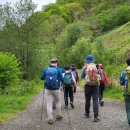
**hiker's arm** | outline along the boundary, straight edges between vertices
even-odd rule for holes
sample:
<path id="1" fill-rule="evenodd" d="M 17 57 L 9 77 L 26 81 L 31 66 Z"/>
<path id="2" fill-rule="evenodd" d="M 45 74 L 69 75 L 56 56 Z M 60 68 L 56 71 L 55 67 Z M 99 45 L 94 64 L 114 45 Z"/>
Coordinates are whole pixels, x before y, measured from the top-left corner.
<path id="1" fill-rule="evenodd" d="M 85 65 L 82 69 L 81 75 L 81 79 L 85 78 L 85 70 L 86 66 Z"/>
<path id="2" fill-rule="evenodd" d="M 72 73 L 72 80 L 74 84 L 74 87 L 76 87 L 76 81 Z"/>
<path id="3" fill-rule="evenodd" d="M 79 78 L 77 70 L 76 69 L 77 80 L 79 83 Z"/>
<path id="4" fill-rule="evenodd" d="M 45 78 L 46 68 L 42 71 L 40 78 L 42 80 L 46 79 Z"/>

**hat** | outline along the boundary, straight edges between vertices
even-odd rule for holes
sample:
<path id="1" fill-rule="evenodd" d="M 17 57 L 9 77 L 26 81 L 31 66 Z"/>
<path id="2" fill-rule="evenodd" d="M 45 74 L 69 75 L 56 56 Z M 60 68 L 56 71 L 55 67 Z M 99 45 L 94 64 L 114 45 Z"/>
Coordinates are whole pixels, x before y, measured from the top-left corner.
<path id="1" fill-rule="evenodd" d="M 59 60 L 55 58 L 53 58 L 49 61 L 53 62 L 57 62 Z"/>
<path id="2" fill-rule="evenodd" d="M 93 63 L 95 61 L 93 55 L 87 55 L 86 60 L 87 63 Z"/>

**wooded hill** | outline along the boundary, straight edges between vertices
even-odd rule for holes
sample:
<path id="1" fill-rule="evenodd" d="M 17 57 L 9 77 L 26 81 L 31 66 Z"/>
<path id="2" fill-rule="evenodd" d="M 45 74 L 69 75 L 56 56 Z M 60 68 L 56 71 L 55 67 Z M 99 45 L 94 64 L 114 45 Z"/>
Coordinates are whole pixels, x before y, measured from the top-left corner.
<path id="1" fill-rule="evenodd" d="M 75 65 L 79 70 L 83 66 L 85 58 L 87 54 L 93 54 L 95 58 L 97 63 L 103 63 L 110 77 L 117 77 L 120 71 L 125 64 L 125 56 L 127 51 L 128 53 L 130 46 L 130 39 L 129 35 L 130 31 L 129 27 L 130 25 L 130 4 L 129 0 L 64 0 L 59 0 L 54 4 L 43 6 L 42 11 L 35 12 L 36 4 L 29 0 L 21 0 L 13 6 L 11 4 L 1 5 L 0 8 L 0 14 L 1 18 L 0 25 L 0 57 L 3 57 L 3 55 L 7 55 L 6 51 L 14 54 L 19 62 L 18 66 L 21 73 L 21 79 L 33 79 L 39 76 L 42 70 L 45 66 L 49 65 L 49 60 L 53 57 L 57 57 L 59 61 L 60 66 L 75 64 Z M 4 64 L 1 64 L 1 69 L 4 65 Z M 0 72 L 5 71 L 2 68 Z"/>

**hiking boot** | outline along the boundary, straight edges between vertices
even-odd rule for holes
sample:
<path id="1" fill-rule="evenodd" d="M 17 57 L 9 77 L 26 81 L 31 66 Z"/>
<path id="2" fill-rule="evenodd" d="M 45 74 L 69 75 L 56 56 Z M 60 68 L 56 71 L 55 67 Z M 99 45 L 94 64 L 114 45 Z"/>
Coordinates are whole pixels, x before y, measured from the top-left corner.
<path id="1" fill-rule="evenodd" d="M 53 119 L 49 119 L 48 122 L 48 124 L 53 124 L 54 122 L 54 120 Z"/>
<path id="2" fill-rule="evenodd" d="M 98 117 L 94 117 L 94 122 L 98 122 L 99 120 L 99 118 Z"/>
<path id="3" fill-rule="evenodd" d="M 104 105 L 104 101 L 102 99 L 100 102 L 100 106 L 103 106 Z"/>
<path id="4" fill-rule="evenodd" d="M 74 106 L 72 102 L 70 102 L 71 108 L 74 108 Z"/>
<path id="5" fill-rule="evenodd" d="M 65 105 L 65 109 L 68 109 L 68 105 Z"/>
<path id="6" fill-rule="evenodd" d="M 84 114 L 87 118 L 91 118 L 90 117 L 89 113 L 84 113 Z"/>
<path id="7" fill-rule="evenodd" d="M 57 122 L 58 121 L 62 120 L 63 117 L 61 115 L 57 115 L 56 118 Z"/>

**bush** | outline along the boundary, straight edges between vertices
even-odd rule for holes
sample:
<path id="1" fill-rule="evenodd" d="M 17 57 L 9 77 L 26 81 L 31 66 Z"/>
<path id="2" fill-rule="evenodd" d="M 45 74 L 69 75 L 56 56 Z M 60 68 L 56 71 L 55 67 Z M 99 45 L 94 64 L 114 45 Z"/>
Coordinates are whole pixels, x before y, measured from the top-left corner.
<path id="1" fill-rule="evenodd" d="M 8 90 L 10 85 L 15 84 L 16 81 L 18 81 L 20 72 L 19 63 L 16 58 L 15 56 L 10 53 L 4 53 L 0 52 L 0 93 L 5 93 L 6 91 L 7 90 Z"/>

